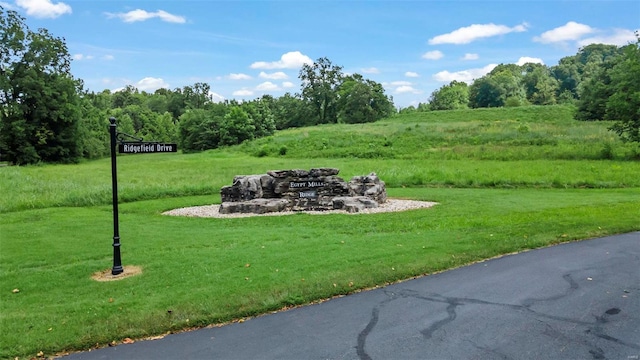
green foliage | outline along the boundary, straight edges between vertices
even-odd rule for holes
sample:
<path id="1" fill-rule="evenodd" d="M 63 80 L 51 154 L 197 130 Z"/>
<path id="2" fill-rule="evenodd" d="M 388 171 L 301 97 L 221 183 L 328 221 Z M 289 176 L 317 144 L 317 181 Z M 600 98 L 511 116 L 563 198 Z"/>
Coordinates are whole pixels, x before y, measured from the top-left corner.
<path id="1" fill-rule="evenodd" d="M 309 104 L 313 111 L 310 115 L 313 116 L 312 124 L 317 124 L 336 123 L 338 114 L 338 89 L 343 77 L 342 71 L 342 67 L 334 65 L 327 57 L 317 59 L 313 64 L 303 64 L 299 73 L 299 78 L 302 84 L 302 99 Z"/>
<path id="2" fill-rule="evenodd" d="M 479 79 L 475 80 L 469 89 L 469 105 L 471 108 L 500 107 L 504 105 L 505 95 L 503 90 L 498 82 L 492 77 L 486 76 Z"/>
<path id="3" fill-rule="evenodd" d="M 124 89 L 117 91 L 112 94 L 112 108 L 124 108 L 128 106 L 134 105 L 141 106 L 143 103 L 144 94 L 140 94 L 138 90 L 132 85 L 127 85 Z"/>
<path id="4" fill-rule="evenodd" d="M 597 69 L 593 71 L 590 78 L 581 85 L 580 98 L 575 118 L 583 121 L 604 120 L 606 117 L 606 104 L 608 99 L 613 93 L 613 89 L 611 85 L 610 71 L 614 65 L 614 60 L 601 64 Z"/>
<path id="5" fill-rule="evenodd" d="M 253 119 L 239 106 L 231 107 L 231 108 L 228 114 L 224 118 L 220 126 L 220 145 L 235 145 L 254 138 L 255 136 L 256 127 Z"/>
<path id="6" fill-rule="evenodd" d="M 199 83 L 174 89 L 159 89 L 152 93 L 141 91 L 130 85 L 119 91 L 81 92 L 81 82 L 73 79 L 69 72 L 69 56 L 63 40 L 51 36 L 44 28 L 35 33 L 24 26 L 23 19 L 14 12 L 3 10 L 1 21 L 6 31 L 2 33 L 2 76 L 0 80 L 2 107 L 0 122 L 0 153 L 4 159 L 20 164 L 43 162 L 73 162 L 80 157 L 92 159 L 108 155 L 108 132 L 103 128 L 107 117 L 114 116 L 118 121 L 119 131 L 150 141 L 181 142 L 181 148 L 188 152 L 235 145 L 251 139 L 268 137 L 277 130 L 335 123 L 356 124 L 375 122 L 396 113 L 391 96 L 385 96 L 382 85 L 356 74 L 345 76 L 341 68 L 325 57 L 303 66 L 300 71 L 301 94 L 287 93 L 278 98 L 268 95 L 241 104 L 235 100 L 214 103 L 210 84 Z M 428 102 L 399 110 L 403 114 L 490 107 L 525 107 L 531 105 L 575 104 L 578 98 L 576 118 L 586 120 L 604 119 L 618 121 L 611 128 L 625 140 L 638 141 L 638 59 L 637 46 L 619 47 L 610 45 L 592 44 L 581 49 L 576 55 L 562 58 L 557 66 L 549 67 L 539 64 L 499 64 L 490 73 L 469 84 L 454 81 L 433 92 Z M 378 149 L 379 141 L 368 141 L 362 148 L 338 151 L 335 155 L 374 158 L 405 155 L 388 146 Z M 556 139 L 543 139 L 543 135 L 531 129 L 519 142 L 535 145 L 556 143 Z M 276 146 L 252 154 L 292 156 L 293 146 L 281 153 Z M 388 138 L 389 143 L 396 144 L 407 139 Z M 483 142 L 482 136 L 474 136 L 473 145 Z M 415 137 L 423 136 L 424 129 L 412 132 Z M 614 157 L 620 157 L 620 151 L 613 150 Z M 574 151 L 567 149 L 566 157 Z M 322 151 L 329 147 L 323 143 Z"/>
<path id="7" fill-rule="evenodd" d="M 196 109 L 188 111 L 181 115 L 178 129 L 179 135 L 179 140 L 180 148 L 185 152 L 199 151 L 217 148 L 220 144 L 221 135 L 220 134 L 220 128 L 223 121 L 223 117 L 214 116 L 208 111 L 201 109 Z"/>
<path id="8" fill-rule="evenodd" d="M 608 99 L 606 105 L 607 118 L 619 121 L 611 127 L 624 141 L 640 142 L 640 35 L 637 34 L 638 38 L 637 43 L 627 46 L 619 62 L 611 69 L 611 78 L 613 93 Z"/>
<path id="9" fill-rule="evenodd" d="M 384 90 L 381 84 L 370 80 L 364 79 L 359 73 L 345 77 L 338 90 L 339 104 L 338 122 L 351 124 L 373 122 L 391 115 L 394 110 L 392 101 L 384 94 Z"/>
<path id="10" fill-rule="evenodd" d="M 274 116 L 275 125 L 277 130 L 312 125 L 312 120 L 310 115 L 312 111 L 310 104 L 301 99 L 299 96 L 294 96 L 287 92 L 281 97 L 274 99 L 269 99 L 270 107 Z"/>
<path id="11" fill-rule="evenodd" d="M 45 29 L 40 29 L 36 32 L 31 31 L 25 24 L 23 18 L 13 11 L 6 11 L 0 6 L 0 24 L 3 30 L 1 36 L 2 50 L 0 50 L 0 108 L 0 151 L 4 160 L 19 164 L 26 164 L 40 162 L 76 162 L 80 155 L 78 132 L 78 122 L 80 110 L 78 92 L 81 84 L 70 75 L 70 57 L 64 40 L 53 36 Z"/>
<path id="12" fill-rule="evenodd" d="M 101 110 L 91 104 L 91 100 L 87 97 L 83 97 L 81 101 L 81 119 L 79 125 L 79 150 L 83 158 L 88 159 L 96 159 L 110 155 L 110 136 L 107 130 L 109 125 L 107 110 Z"/>
<path id="13" fill-rule="evenodd" d="M 185 109 L 203 109 L 208 104 L 210 97 L 210 85 L 204 83 L 198 82 L 191 86 L 187 86 L 183 87 L 182 92 L 183 100 L 184 98 Z"/>
<path id="14" fill-rule="evenodd" d="M 580 98 L 575 118 L 579 120 L 619 120 L 609 128 L 616 133 L 625 141 L 640 142 L 640 35 L 636 34 L 637 42 L 615 50 L 608 48 L 596 48 L 597 52 L 591 54 L 597 61 L 588 64 L 591 77 L 581 87 Z"/>
<path id="15" fill-rule="evenodd" d="M 268 136 L 273 134 L 276 128 L 275 122 L 275 118 L 268 104 L 264 101 L 257 100 L 255 101 L 243 103 L 241 107 L 252 121 L 255 128 L 253 132 L 253 138 L 258 138 Z"/>
<path id="16" fill-rule="evenodd" d="M 524 102 L 524 100 L 518 97 L 512 96 L 513 97 L 509 97 L 505 100 L 504 105 L 506 107 L 517 107 L 525 105 Z"/>
<path id="17" fill-rule="evenodd" d="M 442 87 L 432 93 L 428 103 L 431 110 L 449 110 L 464 109 L 468 108 L 469 98 L 469 90 L 467 84 L 463 82 L 459 82 L 454 80 L 450 84 L 442 86 Z"/>
<path id="18" fill-rule="evenodd" d="M 552 105 L 557 102 L 556 97 L 559 88 L 558 84 L 558 80 L 553 77 L 549 68 L 541 64 L 535 64 L 529 63 L 522 66 L 524 73 L 522 77 L 522 82 L 525 89 L 527 99 L 534 105 Z"/>

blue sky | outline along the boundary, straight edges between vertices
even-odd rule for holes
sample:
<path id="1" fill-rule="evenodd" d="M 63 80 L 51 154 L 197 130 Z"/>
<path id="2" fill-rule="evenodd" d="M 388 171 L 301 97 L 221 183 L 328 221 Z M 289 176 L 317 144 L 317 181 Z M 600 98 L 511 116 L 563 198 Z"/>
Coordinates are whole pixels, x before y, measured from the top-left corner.
<path id="1" fill-rule="evenodd" d="M 397 106 L 404 107 L 427 101 L 433 91 L 453 80 L 470 82 L 502 63 L 540 62 L 550 66 L 557 64 L 560 58 L 572 55 L 588 43 L 626 44 L 635 40 L 633 32 L 640 29 L 640 1 L 550 1 L 376 1 L 327 0 L 323 1 L 169 0 L 147 1 L 109 0 L 0 0 L 0 6 L 20 12 L 31 29 L 44 27 L 56 36 L 65 38 L 72 58 L 72 75 L 84 80 L 86 88 L 93 91 L 116 90 L 130 84 L 150 93 L 161 87 L 173 89 L 200 82 L 210 83 L 213 99 L 253 99 L 265 94 L 276 96 L 300 91 L 298 73 L 302 64 L 325 56 L 346 73 L 359 73 L 382 84 Z"/>

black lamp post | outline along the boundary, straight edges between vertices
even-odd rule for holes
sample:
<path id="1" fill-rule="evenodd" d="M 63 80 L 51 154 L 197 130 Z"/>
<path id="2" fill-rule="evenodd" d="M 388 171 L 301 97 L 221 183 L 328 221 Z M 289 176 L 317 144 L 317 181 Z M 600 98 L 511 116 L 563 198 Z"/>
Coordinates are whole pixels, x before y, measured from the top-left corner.
<path id="1" fill-rule="evenodd" d="M 114 225 L 113 248 L 114 252 L 113 261 L 112 275 L 117 275 L 123 273 L 123 268 L 121 263 L 120 244 L 118 217 L 118 204 L 117 181 L 116 156 L 116 144 L 117 140 L 116 138 L 117 134 L 116 127 L 116 118 L 112 117 L 109 119 L 110 123 L 111 161 L 112 169 L 112 178 L 113 200 L 113 217 Z"/>

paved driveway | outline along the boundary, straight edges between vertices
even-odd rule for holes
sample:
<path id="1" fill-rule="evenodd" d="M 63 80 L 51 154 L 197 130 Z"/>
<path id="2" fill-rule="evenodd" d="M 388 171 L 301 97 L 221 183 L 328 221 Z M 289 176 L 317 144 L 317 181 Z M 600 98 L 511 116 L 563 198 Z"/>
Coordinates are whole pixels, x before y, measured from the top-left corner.
<path id="1" fill-rule="evenodd" d="M 438 274 L 291 310 L 252 319 L 242 323 L 171 335 L 159 340 L 145 341 L 66 356 L 66 360 L 89 359 L 640 359 L 640 232 L 566 244 L 504 257 Z"/>

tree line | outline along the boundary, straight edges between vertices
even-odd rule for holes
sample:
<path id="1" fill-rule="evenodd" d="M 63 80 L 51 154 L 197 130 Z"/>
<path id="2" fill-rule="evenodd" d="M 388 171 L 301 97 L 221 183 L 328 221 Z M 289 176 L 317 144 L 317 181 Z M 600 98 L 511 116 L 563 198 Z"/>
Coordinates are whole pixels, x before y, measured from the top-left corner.
<path id="1" fill-rule="evenodd" d="M 625 141 L 640 142 L 640 35 L 636 33 L 636 43 L 618 47 L 614 45 L 592 44 L 581 48 L 576 55 L 563 57 L 555 67 L 536 63 L 527 63 L 523 65 L 509 64 L 500 64 L 486 75 L 474 80 L 469 86 L 466 82 L 454 81 L 441 87 L 432 93 L 428 102 L 414 107 L 404 108 L 402 112 L 448 110 L 493 107 L 535 105 L 572 104 L 576 106 L 575 119 L 584 121 L 603 120 L 617 120 L 611 128 Z"/>
<path id="2" fill-rule="evenodd" d="M 118 131 L 147 141 L 176 142 L 186 152 L 218 148 L 273 134 L 274 130 L 330 123 L 355 123 L 372 122 L 395 113 L 392 97 L 385 95 L 383 86 L 358 74 L 347 75 L 327 58 L 320 58 L 313 63 L 303 65 L 299 73 L 302 91 L 298 94 L 287 93 L 280 97 L 265 95 L 250 101 L 240 102 L 233 100 L 214 103 L 208 83 L 197 83 L 172 90 L 161 88 L 152 93 L 139 90 L 132 86 L 113 92 L 106 90 L 97 93 L 85 90 L 81 79 L 74 78 L 70 70 L 71 59 L 64 40 L 49 33 L 46 29 L 30 30 L 21 16 L 14 11 L 7 11 L 0 5 L 0 38 L 3 45 L 0 51 L 0 160 L 18 164 L 45 162 L 69 163 L 84 158 L 91 159 L 107 156 L 110 152 L 108 125 L 110 116 L 117 119 Z"/>
<path id="3" fill-rule="evenodd" d="M 218 148 L 273 134 L 275 130 L 332 123 L 361 123 L 372 122 L 396 113 L 392 98 L 386 95 L 383 86 L 358 74 L 346 74 L 327 58 L 319 58 L 312 64 L 304 64 L 299 72 L 301 92 L 277 97 L 265 95 L 250 101 L 213 101 L 209 84 L 200 83 L 173 89 L 162 88 L 150 93 L 128 86 L 121 90 L 96 92 L 85 90 L 81 79 L 74 78 L 70 69 L 71 58 L 64 40 L 51 34 L 46 29 L 30 30 L 21 16 L 0 6 L 0 112 L 0 160 L 19 165 L 46 162 L 68 163 L 109 156 L 108 117 L 116 117 L 119 131 L 147 141 L 176 142 L 184 152 Z M 427 103 L 399 110 L 403 112 L 537 104 L 542 105 L 570 102 L 578 104 L 577 118 L 581 120 L 613 119 L 622 120 L 613 128 L 625 139 L 639 142 L 640 66 L 639 44 L 620 47 L 597 44 L 587 46 L 575 55 L 561 59 L 558 66 L 501 64 L 471 84 L 454 81 L 433 92 Z"/>
<path id="4" fill-rule="evenodd" d="M 634 73 L 631 64 L 638 64 L 638 43 L 619 47 L 614 45 L 592 44 L 580 49 L 576 55 L 563 57 L 556 66 L 548 66 L 537 63 L 527 63 L 523 65 L 509 64 L 500 64 L 487 74 L 473 81 L 471 85 L 455 80 L 441 87 L 432 93 L 427 103 L 405 109 L 407 111 L 451 110 L 457 109 L 530 105 L 549 105 L 567 103 L 586 105 L 594 95 L 601 99 L 607 98 L 601 89 L 606 88 L 612 89 L 616 86 L 611 86 L 608 73 L 615 67 L 620 78 L 615 80 L 620 83 L 623 77 Z M 585 107 L 579 111 L 584 113 L 577 117 L 581 120 L 605 119 L 604 113 L 589 110 Z"/>

